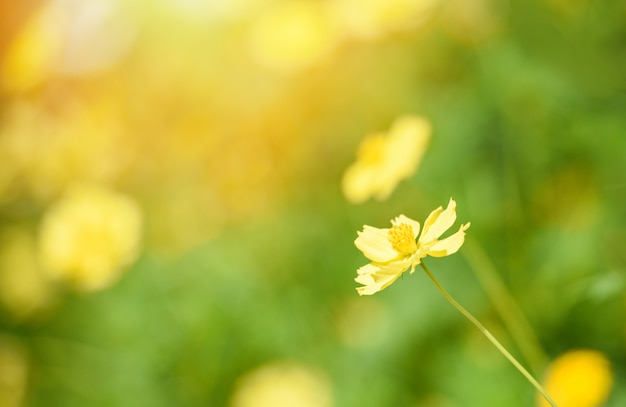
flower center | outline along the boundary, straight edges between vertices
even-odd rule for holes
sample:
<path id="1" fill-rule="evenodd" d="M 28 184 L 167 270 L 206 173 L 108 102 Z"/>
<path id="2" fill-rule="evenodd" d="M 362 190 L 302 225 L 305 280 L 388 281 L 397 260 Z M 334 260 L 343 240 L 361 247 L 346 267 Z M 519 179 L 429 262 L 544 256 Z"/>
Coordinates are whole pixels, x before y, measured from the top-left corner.
<path id="1" fill-rule="evenodd" d="M 393 249 L 400 254 L 405 255 L 410 255 L 416 252 L 417 248 L 413 231 L 411 226 L 403 223 L 403 224 L 396 225 L 391 228 L 388 233 L 388 239 L 391 244 Z"/>
<path id="2" fill-rule="evenodd" d="M 386 140 L 383 134 L 374 134 L 376 135 L 371 135 L 362 141 L 357 152 L 359 159 L 368 164 L 376 164 L 382 161 L 386 144 Z"/>

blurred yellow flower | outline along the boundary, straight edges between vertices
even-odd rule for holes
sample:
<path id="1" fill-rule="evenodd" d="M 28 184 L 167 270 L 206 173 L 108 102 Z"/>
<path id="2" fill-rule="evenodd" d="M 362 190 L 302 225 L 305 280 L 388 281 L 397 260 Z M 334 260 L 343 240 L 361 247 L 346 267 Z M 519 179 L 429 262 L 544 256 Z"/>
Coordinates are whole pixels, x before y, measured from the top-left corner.
<path id="1" fill-rule="evenodd" d="M 333 406 L 331 386 L 327 378 L 320 373 L 298 363 L 286 361 L 278 361 L 261 367 L 243 376 L 239 381 L 230 403 L 230 407 L 329 407 Z"/>
<path id="2" fill-rule="evenodd" d="M 613 377 L 609 360 L 601 352 L 587 349 L 580 349 L 566 352 L 554 360 L 549 367 L 542 385 L 560 407 L 598 407 L 603 405 L 609 397 L 613 384 Z M 550 406 L 539 394 L 536 402 L 539 407 Z"/>
<path id="3" fill-rule="evenodd" d="M 141 211 L 132 199 L 101 187 L 90 185 L 81 185 L 69 190 L 65 196 L 48 210 L 42 222 L 40 233 L 40 248 L 44 270 L 53 278 L 67 281 L 79 290 L 88 291 L 99 290 L 111 285 L 119 278 L 122 268 L 135 260 L 138 254 L 141 228 Z"/>
<path id="4" fill-rule="evenodd" d="M 421 259 L 429 255 L 435 257 L 443 257 L 457 252 L 464 242 L 465 231 L 471 226 L 469 222 L 461 226 L 458 232 L 442 240 L 438 238 L 453 225 L 456 219 L 456 202 L 451 198 L 445 211 L 441 206 L 430 213 L 426 220 L 420 238 L 415 242 L 420 230 L 420 223 L 401 214 L 391 221 L 392 228 L 378 228 L 365 225 L 355 241 L 356 247 L 372 262 L 358 269 L 358 275 L 355 281 L 365 286 L 357 288 L 359 295 L 370 295 L 382 290 L 391 284 L 404 272 L 410 268 L 413 274 L 416 265 L 420 264 Z"/>
<path id="5" fill-rule="evenodd" d="M 404 116 L 396 120 L 388 133 L 376 133 L 363 140 L 357 153 L 357 161 L 347 168 L 342 179 L 342 189 L 345 196 L 351 203 L 361 203 L 373 196 L 379 200 L 384 200 L 390 195 L 400 181 L 409 177 L 415 172 L 420 163 L 429 141 L 431 133 L 431 125 L 426 119 L 415 116 Z"/>
<path id="6" fill-rule="evenodd" d="M 310 66 L 318 62 L 328 55 L 338 41 L 336 30 L 324 9 L 322 2 L 314 1 L 301 0 L 281 3 L 265 12 L 256 20 L 251 29 L 250 36 L 250 43 L 252 54 L 262 65 L 280 72 L 293 72 Z"/>

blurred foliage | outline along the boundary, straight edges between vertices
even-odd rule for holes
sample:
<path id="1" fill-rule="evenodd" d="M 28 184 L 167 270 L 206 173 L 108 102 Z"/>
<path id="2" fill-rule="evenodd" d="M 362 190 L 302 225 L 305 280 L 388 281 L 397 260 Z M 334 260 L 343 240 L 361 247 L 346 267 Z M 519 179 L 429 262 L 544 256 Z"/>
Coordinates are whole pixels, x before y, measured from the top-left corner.
<path id="1" fill-rule="evenodd" d="M 602 352 L 611 361 L 615 385 L 606 407 L 626 404 L 626 254 L 626 75 L 626 3 L 583 0 L 390 0 L 386 1 L 170 0 L 35 0 L 0 4 L 0 384 L 0 406 L 227 406 L 246 398 L 237 395 L 255 373 L 277 366 L 296 366 L 306 389 L 324 387 L 334 406 L 530 406 L 536 401 L 533 389 L 482 336 L 448 305 L 423 274 L 407 275 L 375 298 L 358 298 L 353 280 L 364 259 L 352 243 L 363 223 L 381 227 L 400 213 L 419 219 L 454 196 L 461 220 L 472 222 L 467 244 L 457 255 L 429 264 L 443 285 L 540 377 L 550 360 L 571 349 L 588 348 Z M 42 223 L 70 190 L 87 182 L 135 202 L 143 216 L 141 252 L 132 265 L 120 260 L 111 273 L 124 273 L 113 286 L 91 293 L 77 291 L 63 279 L 52 279 L 41 257 Z M 408 113 L 423 116 L 432 123 L 432 138 L 416 175 L 401 183 L 387 201 L 351 205 L 341 194 L 340 181 L 364 135 L 389 129 L 395 119 Z M 538 363 L 525 359 L 476 268 L 490 264 L 533 329 L 544 359 Z M 101 229 L 84 233 L 99 242 Z"/>

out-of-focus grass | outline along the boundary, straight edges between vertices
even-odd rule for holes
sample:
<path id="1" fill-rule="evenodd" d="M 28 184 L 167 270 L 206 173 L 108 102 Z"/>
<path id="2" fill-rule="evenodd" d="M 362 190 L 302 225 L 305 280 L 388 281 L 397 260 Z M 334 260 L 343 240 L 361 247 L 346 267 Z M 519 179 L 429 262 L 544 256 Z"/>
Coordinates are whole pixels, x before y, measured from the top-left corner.
<path id="1" fill-rule="evenodd" d="M 594 348 L 606 354 L 613 366 L 616 387 L 606 407 L 623 406 L 626 354 L 625 303 L 626 153 L 625 13 L 623 5 L 584 1 L 449 1 L 422 8 L 409 1 L 387 9 L 374 1 L 350 14 L 358 1 L 306 2 L 301 8 L 277 2 L 103 1 L 83 5 L 78 2 L 41 2 L 40 7 L 58 6 L 40 29 L 47 37 L 25 31 L 40 11 L 2 5 L 1 12 L 21 17 L 1 30 L 0 164 L 0 401 L 9 406 L 159 405 L 227 406 L 247 373 L 277 361 L 292 361 L 321 374 L 336 406 L 527 406 L 535 402 L 533 388 L 442 298 L 423 274 L 407 275 L 375 297 L 356 296 L 356 269 L 367 262 L 352 243 L 363 223 L 381 227 L 400 212 L 419 220 L 453 196 L 458 203 L 459 218 L 473 222 L 468 234 L 482 248 L 524 314 L 549 360 L 573 348 Z M 38 261 L 41 221 L 51 208 L 74 184 L 86 182 L 115 190 L 137 201 L 144 219 L 141 255 L 112 288 L 89 294 L 76 293 L 62 281 L 50 281 Z M 433 123 L 432 141 L 415 176 L 399 185 L 388 201 L 350 205 L 341 194 L 340 180 L 364 135 L 385 129 L 402 114 L 421 114 Z M 428 263 L 446 288 L 527 364 L 463 253 Z M 258 34 L 277 16 L 284 32 Z"/>

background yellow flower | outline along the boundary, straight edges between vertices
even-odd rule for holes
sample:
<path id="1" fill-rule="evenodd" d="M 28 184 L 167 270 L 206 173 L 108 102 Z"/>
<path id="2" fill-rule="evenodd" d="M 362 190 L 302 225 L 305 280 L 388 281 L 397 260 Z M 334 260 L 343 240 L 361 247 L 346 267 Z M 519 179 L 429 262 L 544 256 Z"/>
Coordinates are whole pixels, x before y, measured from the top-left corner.
<path id="1" fill-rule="evenodd" d="M 413 175 L 420 163 L 428 145 L 431 134 L 431 125 L 426 119 L 415 116 L 404 116 L 395 121 L 388 133 L 378 133 L 368 136 L 361 142 L 357 154 L 357 161 L 347 168 L 343 176 L 342 185 L 343 193 L 351 203 L 361 203 L 372 197 L 381 200 L 388 198 L 399 182 Z"/>
<path id="2" fill-rule="evenodd" d="M 598 351 L 587 349 L 578 349 L 569 351 L 557 357 L 549 366 L 543 381 L 544 387 L 560 407 L 602 407 L 608 399 L 612 389 L 614 380 L 610 362 L 604 354 Z M 537 405 L 541 407 L 548 407 L 549 405 L 544 399 L 538 396 Z"/>
<path id="3" fill-rule="evenodd" d="M 230 404 L 231 407 L 330 407 L 334 406 L 331 386 L 327 378 L 319 372 L 299 363 L 288 361 L 275 361 L 247 373 L 239 379 Z"/>
<path id="4" fill-rule="evenodd" d="M 261 14 L 253 24 L 250 31 L 250 48 L 253 57 L 262 65 L 280 72 L 294 72 L 321 62 L 328 56 L 339 41 L 339 35 L 338 30 L 325 11 L 323 2 L 307 0 L 296 0 L 277 4 Z"/>
<path id="5" fill-rule="evenodd" d="M 124 267 L 136 259 L 139 253 L 139 244 L 141 233 L 141 211 L 132 199 L 99 186 L 89 185 L 79 185 L 72 188 L 48 210 L 42 222 L 40 234 L 41 257 L 44 270 L 53 278 L 67 281 L 71 285 L 81 290 L 90 291 L 102 289 L 110 285 L 118 279 Z"/>

